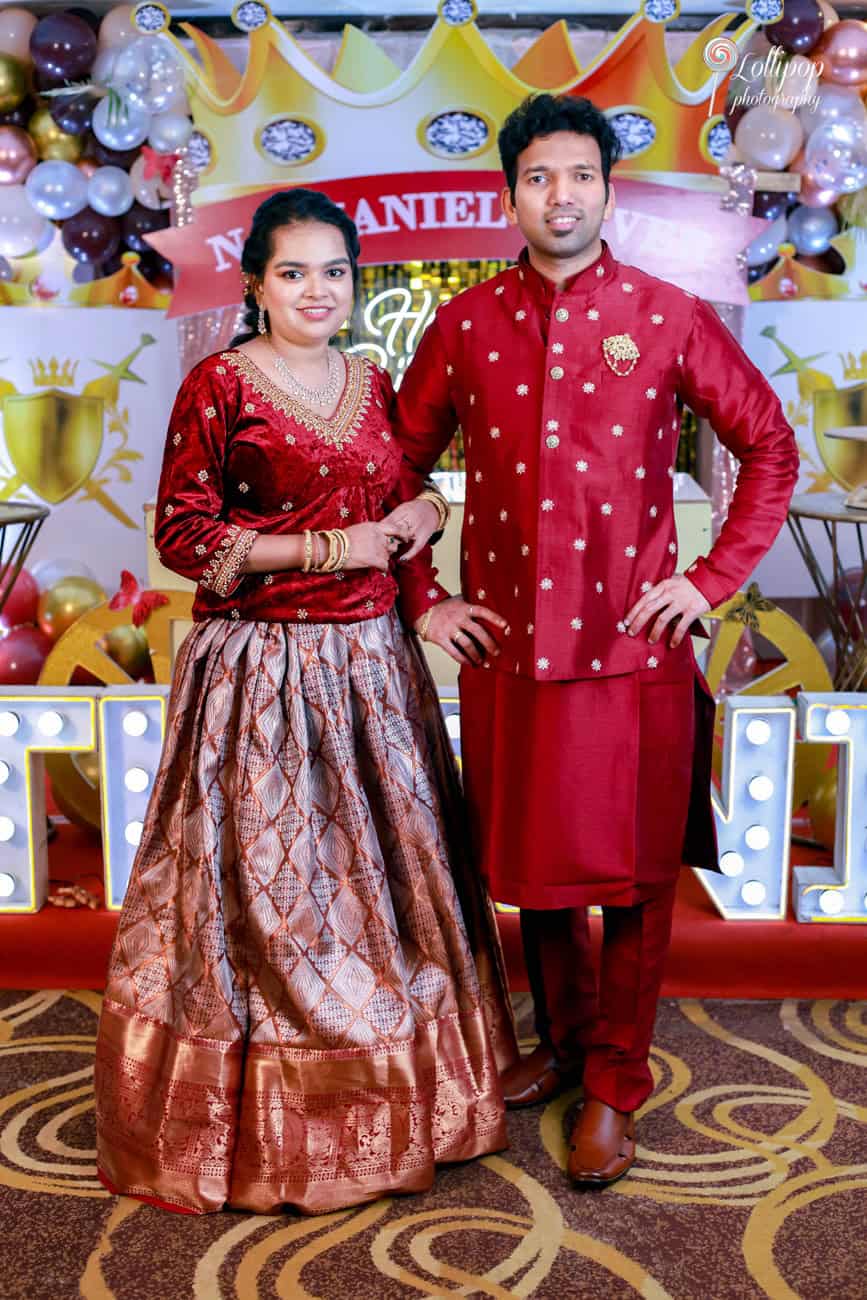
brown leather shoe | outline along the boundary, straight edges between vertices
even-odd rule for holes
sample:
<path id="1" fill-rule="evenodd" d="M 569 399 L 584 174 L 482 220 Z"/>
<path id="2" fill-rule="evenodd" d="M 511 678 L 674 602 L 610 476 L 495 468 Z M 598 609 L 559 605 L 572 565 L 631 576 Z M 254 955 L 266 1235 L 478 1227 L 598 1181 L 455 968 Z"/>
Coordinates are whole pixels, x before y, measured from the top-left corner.
<path id="1" fill-rule="evenodd" d="M 540 1043 L 531 1053 L 503 1072 L 501 1079 L 505 1103 L 509 1109 L 518 1109 L 537 1105 L 550 1100 L 565 1091 L 580 1084 L 583 1072 L 583 1059 L 575 1059 L 565 1062 L 558 1059 L 549 1046 Z"/>
<path id="2" fill-rule="evenodd" d="M 588 1098 L 581 1109 L 572 1131 L 567 1169 L 568 1176 L 572 1182 L 601 1186 L 610 1185 L 628 1172 L 635 1160 L 635 1130 L 633 1114 L 621 1112 L 594 1098 Z"/>

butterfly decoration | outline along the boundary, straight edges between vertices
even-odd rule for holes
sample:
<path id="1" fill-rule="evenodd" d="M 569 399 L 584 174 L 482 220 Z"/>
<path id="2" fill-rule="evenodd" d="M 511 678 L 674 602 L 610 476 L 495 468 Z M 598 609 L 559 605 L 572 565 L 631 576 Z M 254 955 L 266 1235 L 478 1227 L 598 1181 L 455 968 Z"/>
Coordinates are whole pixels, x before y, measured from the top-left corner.
<path id="1" fill-rule="evenodd" d="M 740 622 L 746 627 L 755 632 L 759 631 L 758 613 L 770 612 L 776 608 L 773 602 L 762 596 L 757 583 L 753 582 L 743 594 L 743 600 L 737 605 L 732 607 L 725 616 L 725 621 L 735 621 Z"/>
<path id="2" fill-rule="evenodd" d="M 133 574 L 124 569 L 121 574 L 121 584 L 119 590 L 114 594 L 109 602 L 109 609 L 116 610 L 132 606 L 132 620 L 135 627 L 141 627 L 155 610 L 169 603 L 169 596 L 156 590 L 142 589 Z"/>

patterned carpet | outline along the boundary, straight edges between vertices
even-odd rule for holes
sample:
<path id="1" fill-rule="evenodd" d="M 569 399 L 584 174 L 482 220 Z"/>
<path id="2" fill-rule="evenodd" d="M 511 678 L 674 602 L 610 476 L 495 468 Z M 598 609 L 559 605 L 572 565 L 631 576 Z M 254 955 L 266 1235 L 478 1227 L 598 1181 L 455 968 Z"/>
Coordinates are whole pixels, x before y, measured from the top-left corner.
<path id="1" fill-rule="evenodd" d="M 0 1296 L 4 1300 L 309 1300 L 409 1300 L 413 1297 L 531 1297 L 536 1300 L 745 1300 L 866 1300 L 867 1277 L 867 1003 L 667 1002 L 661 1007 L 653 1056 L 658 1086 L 640 1121 L 640 1164 L 628 1178 L 605 1192 L 576 1193 L 563 1181 L 564 1131 L 575 1096 L 510 1118 L 511 1148 L 480 1163 L 442 1170 L 432 1192 L 314 1219 L 223 1214 L 200 1219 L 176 1216 L 107 1195 L 95 1179 L 91 1070 L 99 998 L 94 993 L 0 993 Z"/>

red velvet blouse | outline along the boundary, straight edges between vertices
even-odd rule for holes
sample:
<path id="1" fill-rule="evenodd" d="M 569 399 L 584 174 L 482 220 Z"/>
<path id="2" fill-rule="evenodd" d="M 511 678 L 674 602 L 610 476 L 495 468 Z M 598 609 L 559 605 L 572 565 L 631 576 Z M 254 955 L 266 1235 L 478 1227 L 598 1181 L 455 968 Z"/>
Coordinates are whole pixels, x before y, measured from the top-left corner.
<path id="1" fill-rule="evenodd" d="M 274 621 L 349 622 L 378 617 L 393 606 L 398 586 L 393 575 L 366 568 L 327 575 L 292 570 L 244 575 L 241 568 L 258 534 L 294 534 L 381 519 L 398 497 L 394 496 L 402 455 L 391 433 L 390 412 L 394 392 L 388 374 L 358 355 L 345 355 L 348 376 L 336 414 L 325 420 L 292 399 L 240 350 L 210 356 L 193 369 L 180 388 L 170 421 L 157 502 L 155 541 L 163 565 L 199 583 L 192 612 L 197 622 L 214 617 Z"/>

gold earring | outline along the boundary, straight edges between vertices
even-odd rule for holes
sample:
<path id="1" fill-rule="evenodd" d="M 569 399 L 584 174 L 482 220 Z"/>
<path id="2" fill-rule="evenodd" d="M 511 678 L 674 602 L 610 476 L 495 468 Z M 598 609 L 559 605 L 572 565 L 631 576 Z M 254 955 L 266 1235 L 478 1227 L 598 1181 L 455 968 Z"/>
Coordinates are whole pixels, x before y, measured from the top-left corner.
<path id="1" fill-rule="evenodd" d="M 266 324 L 264 307 L 260 306 L 258 316 L 258 331 L 260 335 L 266 335 L 268 332 Z"/>

